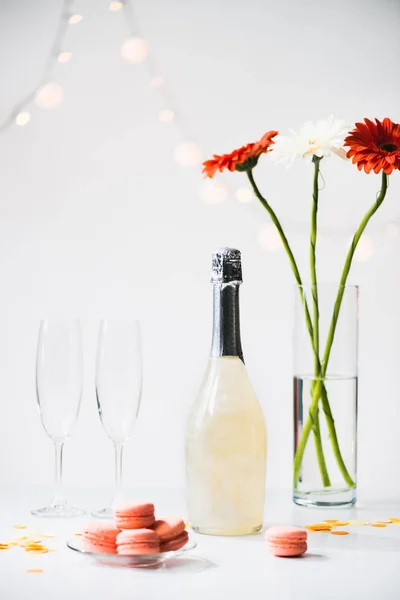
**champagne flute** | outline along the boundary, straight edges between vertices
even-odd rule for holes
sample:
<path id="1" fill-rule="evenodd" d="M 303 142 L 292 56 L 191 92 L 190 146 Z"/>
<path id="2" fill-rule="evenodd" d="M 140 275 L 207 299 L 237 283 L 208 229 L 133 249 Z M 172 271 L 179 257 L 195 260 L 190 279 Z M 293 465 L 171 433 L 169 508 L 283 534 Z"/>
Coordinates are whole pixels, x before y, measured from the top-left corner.
<path id="1" fill-rule="evenodd" d="M 96 367 L 96 394 L 98 410 L 101 422 L 105 432 L 114 445 L 115 459 L 115 488 L 114 497 L 110 505 L 91 514 L 97 517 L 110 518 L 113 514 L 113 507 L 122 497 L 122 486 L 123 452 L 125 442 L 130 438 L 139 411 L 142 387 L 142 356 L 140 326 L 138 320 L 116 319 L 103 319 L 100 326 L 98 341 Z"/>
<path id="2" fill-rule="evenodd" d="M 55 450 L 55 494 L 52 503 L 46 507 L 31 511 L 34 516 L 45 517 L 74 517 L 82 515 L 86 512 L 68 504 L 63 494 L 62 483 L 63 449 L 74 428 L 80 408 L 83 384 L 83 361 L 80 325 L 78 320 L 46 320 L 41 320 L 38 341 L 36 363 L 36 385 L 37 401 L 43 427 L 49 438 L 53 441 Z"/>

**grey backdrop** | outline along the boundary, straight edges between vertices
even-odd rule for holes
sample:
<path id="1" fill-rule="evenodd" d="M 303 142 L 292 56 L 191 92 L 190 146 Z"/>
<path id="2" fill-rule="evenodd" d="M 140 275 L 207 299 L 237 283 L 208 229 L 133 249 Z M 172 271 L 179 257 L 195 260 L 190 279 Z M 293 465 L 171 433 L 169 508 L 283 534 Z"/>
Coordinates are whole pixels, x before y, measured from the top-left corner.
<path id="1" fill-rule="evenodd" d="M 84 14 L 83 22 L 69 31 L 64 49 L 73 51 L 72 61 L 58 69 L 56 80 L 64 87 L 64 103 L 51 113 L 32 107 L 32 121 L 24 128 L 12 127 L 0 140 L 0 478 L 2 483 L 52 483 L 53 450 L 41 426 L 35 404 L 34 368 L 38 323 L 41 316 L 79 315 L 84 327 L 85 388 L 79 424 L 65 451 L 65 481 L 70 484 L 112 484 L 114 455 L 96 414 L 94 387 L 94 358 L 98 320 L 105 315 L 139 315 L 144 325 L 145 381 L 142 410 L 134 435 L 126 450 L 126 481 L 133 486 L 182 486 L 184 482 L 183 433 L 186 412 L 194 398 L 205 368 L 211 335 L 211 289 L 208 281 L 211 250 L 221 245 L 234 245 L 243 252 L 242 329 L 246 363 L 266 416 L 269 433 L 268 487 L 289 487 L 291 482 L 292 423 L 291 372 L 292 275 L 284 252 L 268 252 L 259 245 L 258 235 L 269 219 L 255 201 L 241 205 L 235 198 L 235 189 L 246 181 L 239 173 L 228 177 L 229 199 L 218 205 L 205 204 L 197 196 L 202 180 L 199 168 L 184 169 L 173 162 L 173 147 L 182 139 L 173 124 L 161 124 L 156 118 L 161 105 L 143 66 L 121 61 L 118 50 L 128 34 L 121 13 L 110 13 L 107 1 L 76 0 L 76 11 Z M 261 136 L 266 130 L 296 128 L 304 121 L 333 114 L 352 123 L 366 116 L 399 120 L 400 3 L 394 0 L 312 1 L 232 0 L 136 0 L 137 12 L 150 48 L 161 67 L 194 140 L 201 146 L 205 158 L 213 152 L 225 152 Z M 385 223 L 400 217 L 400 174 L 392 176 L 388 198 L 368 232 L 373 244 L 373 257 L 354 264 L 350 281 L 361 284 L 359 483 L 362 495 L 374 487 L 391 496 L 400 495 L 400 478 L 398 474 L 400 401 L 397 383 L 400 359 L 399 329 L 400 325 L 399 236 L 387 234 Z M 0 0 L 0 118 L 4 119 L 14 102 L 37 82 L 53 38 L 61 1 Z M 320 217 L 323 234 L 319 262 L 321 280 L 334 281 L 339 277 L 351 228 L 355 227 L 379 188 L 379 177 L 360 173 L 334 156 L 322 166 L 327 186 L 321 195 Z M 311 169 L 300 161 L 289 171 L 262 160 L 256 175 L 285 223 L 307 280 L 308 242 L 307 236 L 311 189 Z"/>

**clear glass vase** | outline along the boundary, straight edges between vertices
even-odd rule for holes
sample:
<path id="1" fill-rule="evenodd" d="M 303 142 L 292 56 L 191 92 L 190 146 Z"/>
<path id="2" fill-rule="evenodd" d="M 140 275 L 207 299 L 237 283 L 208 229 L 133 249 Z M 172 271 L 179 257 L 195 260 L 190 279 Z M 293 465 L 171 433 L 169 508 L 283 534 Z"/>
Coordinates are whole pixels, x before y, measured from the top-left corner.
<path id="1" fill-rule="evenodd" d="M 293 472 L 294 502 L 300 505 L 327 507 L 350 506 L 356 502 L 357 440 L 358 358 L 358 303 L 359 291 L 357 286 L 341 286 L 333 284 L 324 284 L 316 286 L 296 286 L 295 296 L 294 347 L 294 457 Z"/>

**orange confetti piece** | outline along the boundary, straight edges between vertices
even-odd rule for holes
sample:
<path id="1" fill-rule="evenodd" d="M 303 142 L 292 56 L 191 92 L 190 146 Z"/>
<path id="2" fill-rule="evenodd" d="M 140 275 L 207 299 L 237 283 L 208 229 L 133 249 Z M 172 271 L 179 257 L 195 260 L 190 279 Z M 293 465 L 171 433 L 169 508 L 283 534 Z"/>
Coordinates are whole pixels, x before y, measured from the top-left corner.
<path id="1" fill-rule="evenodd" d="M 0 544 L 0 550 L 6 550 L 10 548 L 10 545 L 8 544 Z"/>
<path id="2" fill-rule="evenodd" d="M 17 529 L 27 529 L 27 526 L 25 525 L 17 524 L 12 526 L 14 527 L 12 528 Z"/>
<path id="3" fill-rule="evenodd" d="M 385 528 L 386 526 L 386 524 L 382 523 L 372 523 L 371 526 L 377 528 Z"/>
<path id="4" fill-rule="evenodd" d="M 341 536 L 346 535 L 350 534 L 349 533 L 348 531 L 340 530 L 338 531 L 331 531 L 330 533 L 333 535 Z"/>
<path id="5" fill-rule="evenodd" d="M 323 523 L 328 523 L 332 524 L 340 522 L 339 521 L 335 519 L 331 520 L 327 519 L 323 521 L 325 522 Z"/>
<path id="6" fill-rule="evenodd" d="M 45 571 L 42 569 L 29 569 L 25 572 L 30 573 L 42 573 Z"/>
<path id="7" fill-rule="evenodd" d="M 318 524 L 316 525 L 309 525 L 305 526 L 305 528 L 311 531 L 318 532 L 329 531 L 327 532 L 331 531 L 332 527 L 326 524 Z"/>

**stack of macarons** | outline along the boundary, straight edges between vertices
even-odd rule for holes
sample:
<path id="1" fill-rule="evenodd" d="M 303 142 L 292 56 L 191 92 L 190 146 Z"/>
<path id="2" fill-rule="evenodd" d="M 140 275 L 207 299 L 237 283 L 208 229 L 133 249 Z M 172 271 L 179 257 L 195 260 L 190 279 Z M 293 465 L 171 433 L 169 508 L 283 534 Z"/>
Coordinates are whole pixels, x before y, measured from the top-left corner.
<path id="1" fill-rule="evenodd" d="M 156 520 L 154 504 L 147 502 L 125 502 L 114 508 L 114 522 L 94 522 L 86 524 L 82 534 L 84 547 L 86 551 L 125 555 L 139 555 L 156 554 L 162 552 L 175 551 L 185 546 L 188 541 L 188 534 L 185 528 L 185 523 L 181 518 L 171 517 L 166 517 Z"/>

